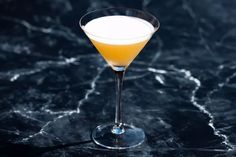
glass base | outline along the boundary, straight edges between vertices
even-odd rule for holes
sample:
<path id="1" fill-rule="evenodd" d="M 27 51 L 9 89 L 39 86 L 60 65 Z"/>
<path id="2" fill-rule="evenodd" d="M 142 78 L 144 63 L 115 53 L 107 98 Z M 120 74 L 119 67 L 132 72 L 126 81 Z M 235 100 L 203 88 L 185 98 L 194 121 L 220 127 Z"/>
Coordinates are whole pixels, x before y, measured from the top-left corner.
<path id="1" fill-rule="evenodd" d="M 115 134 L 114 131 L 114 125 L 116 129 L 116 125 L 114 124 L 105 124 L 103 125 L 98 126 L 93 130 L 92 134 L 92 138 L 95 143 L 100 146 L 110 149 L 123 149 L 132 148 L 137 146 L 143 143 L 145 139 L 145 135 L 143 130 L 130 125 L 124 124 L 123 123 L 122 133 L 118 132 L 120 133 Z"/>

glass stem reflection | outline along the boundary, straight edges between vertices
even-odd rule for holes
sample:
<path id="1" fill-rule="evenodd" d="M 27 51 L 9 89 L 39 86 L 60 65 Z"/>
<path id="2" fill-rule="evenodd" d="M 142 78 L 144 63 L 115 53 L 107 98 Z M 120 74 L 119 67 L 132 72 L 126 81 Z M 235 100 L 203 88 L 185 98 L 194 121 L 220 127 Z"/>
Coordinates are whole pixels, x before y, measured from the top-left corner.
<path id="1" fill-rule="evenodd" d="M 121 134 L 125 132 L 123 125 L 123 115 L 121 99 L 122 93 L 123 80 L 125 72 L 125 70 L 121 70 L 123 71 L 115 71 L 116 79 L 116 107 L 115 120 L 115 124 L 112 129 L 112 133 L 116 134 L 117 135 Z"/>

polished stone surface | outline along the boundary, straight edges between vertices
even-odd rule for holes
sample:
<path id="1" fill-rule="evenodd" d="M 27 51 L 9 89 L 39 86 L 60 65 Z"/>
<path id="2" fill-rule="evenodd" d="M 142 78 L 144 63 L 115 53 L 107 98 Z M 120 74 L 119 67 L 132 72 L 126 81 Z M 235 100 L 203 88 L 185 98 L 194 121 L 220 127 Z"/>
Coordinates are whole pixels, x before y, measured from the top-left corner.
<path id="1" fill-rule="evenodd" d="M 178 157 L 231 157 L 236 156 L 235 146 L 236 142 L 236 20 L 236 1 L 232 0 L 140 0 L 134 1 L 116 0 L 0 0 L 0 141 L 0 156 L 68 157 L 89 156 L 141 156 Z M 128 69 L 125 81 L 123 95 L 123 102 L 125 110 L 125 122 L 144 128 L 147 137 L 146 142 L 137 148 L 124 151 L 112 151 L 98 147 L 90 139 L 91 130 L 97 125 L 107 122 L 112 122 L 114 118 L 115 97 L 113 73 L 82 32 L 78 25 L 78 20 L 85 12 L 100 8 L 113 6 L 125 6 L 149 11 L 159 18 L 161 25 L 160 29 Z"/>

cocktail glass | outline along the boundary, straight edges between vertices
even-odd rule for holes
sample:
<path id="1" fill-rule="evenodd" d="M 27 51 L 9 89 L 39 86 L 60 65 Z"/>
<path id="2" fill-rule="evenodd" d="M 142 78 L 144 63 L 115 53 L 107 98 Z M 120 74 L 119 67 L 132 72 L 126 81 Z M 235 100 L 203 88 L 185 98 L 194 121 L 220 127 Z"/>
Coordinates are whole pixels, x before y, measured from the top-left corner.
<path id="1" fill-rule="evenodd" d="M 121 101 L 122 89 L 124 74 L 127 68 L 134 59 L 143 48 L 152 36 L 158 29 L 160 25 L 158 20 L 152 15 L 146 12 L 139 10 L 127 8 L 109 8 L 92 11 L 88 13 L 81 17 L 79 24 L 82 29 L 91 41 L 98 51 L 112 68 L 116 76 L 116 106 L 115 119 L 114 123 L 100 125 L 95 128 L 92 133 L 92 138 L 95 143 L 100 146 L 110 149 L 122 149 L 131 148 L 140 145 L 145 139 L 145 134 L 143 130 L 139 128 L 132 125 L 127 124 L 123 122 L 123 109 Z"/>

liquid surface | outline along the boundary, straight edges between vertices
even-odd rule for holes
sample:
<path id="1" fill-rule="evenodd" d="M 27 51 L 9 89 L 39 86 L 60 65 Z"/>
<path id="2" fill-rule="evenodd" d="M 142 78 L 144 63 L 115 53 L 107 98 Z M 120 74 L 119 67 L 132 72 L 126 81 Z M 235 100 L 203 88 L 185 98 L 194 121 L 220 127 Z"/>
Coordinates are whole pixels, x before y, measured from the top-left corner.
<path id="1" fill-rule="evenodd" d="M 134 17 L 126 16 L 106 16 L 92 20 L 86 24 L 83 28 L 85 32 L 92 42 L 97 49 L 108 63 L 112 66 L 122 66 L 127 67 L 133 60 L 147 43 L 151 36 L 154 31 L 154 27 L 148 22 L 142 19 Z"/>

